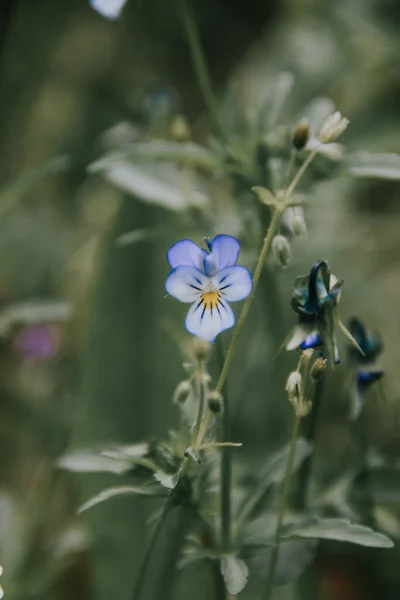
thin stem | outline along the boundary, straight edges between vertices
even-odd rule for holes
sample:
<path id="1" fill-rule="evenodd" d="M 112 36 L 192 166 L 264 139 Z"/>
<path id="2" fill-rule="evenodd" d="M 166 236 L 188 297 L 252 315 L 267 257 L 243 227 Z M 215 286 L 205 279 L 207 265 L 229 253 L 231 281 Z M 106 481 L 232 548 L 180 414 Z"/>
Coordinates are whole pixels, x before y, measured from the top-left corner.
<path id="1" fill-rule="evenodd" d="M 275 207 L 272 217 L 256 267 L 253 277 L 253 291 L 245 301 L 227 353 L 225 359 L 216 387 L 216 390 L 221 393 L 227 377 L 237 345 L 239 337 L 247 317 L 256 292 L 257 287 L 265 261 L 277 228 L 281 214 L 281 208 Z M 199 435 L 200 444 L 204 437 L 213 414 L 208 412 L 203 422 Z"/>
<path id="2" fill-rule="evenodd" d="M 289 498 L 292 471 L 298 434 L 300 419 L 300 417 L 294 414 L 293 424 L 290 445 L 290 449 L 287 461 L 281 496 L 280 497 L 278 517 L 274 540 L 274 545 L 271 552 L 271 558 L 269 568 L 265 596 L 265 600 L 270 600 L 273 592 L 275 572 L 279 553 L 280 536 Z"/>
<path id="3" fill-rule="evenodd" d="M 211 121 L 216 133 L 223 139 L 227 136 L 224 135 L 224 128 L 221 122 L 219 115 L 218 105 L 212 89 L 209 74 L 194 15 L 189 1 L 185 0 L 178 0 L 178 7 L 181 15 L 183 26 L 191 53 L 200 89 L 210 117 Z"/>
<path id="4" fill-rule="evenodd" d="M 216 386 L 216 391 L 221 392 L 226 380 L 236 349 L 238 340 L 253 301 L 266 258 L 277 230 L 282 212 L 287 208 L 287 202 L 290 198 L 306 170 L 318 152 L 313 150 L 309 155 L 286 190 L 284 195 L 279 205 L 275 206 L 260 255 L 253 276 L 253 288 L 252 292 L 245 301 L 236 327 L 233 334 L 231 343 L 225 358 L 225 361 Z M 199 444 L 202 443 L 208 427 L 212 418 L 212 414 L 209 410 L 205 417 L 199 433 Z"/>
<path id="5" fill-rule="evenodd" d="M 230 547 L 231 533 L 231 492 L 232 470 L 231 450 L 227 447 L 223 447 L 221 461 L 221 545 L 223 551 L 228 551 Z M 222 440 L 230 440 L 229 424 L 230 426 L 230 408 L 227 387 L 225 384 L 224 388 L 223 401 L 222 428 Z M 220 364 L 220 370 L 222 370 L 224 363 L 224 356 L 222 342 L 218 337 L 217 344 L 218 356 Z"/>
<path id="6" fill-rule="evenodd" d="M 198 373 L 199 395 L 199 399 L 198 410 L 196 419 L 193 431 L 192 440 L 192 445 L 194 450 L 196 450 L 198 446 L 198 441 L 199 433 L 204 411 L 205 401 L 205 393 L 204 378 L 203 365 L 202 361 L 199 361 L 198 369 Z"/>
<path id="7" fill-rule="evenodd" d="M 324 386 L 324 379 L 320 379 L 315 385 L 311 411 L 305 421 L 304 437 L 309 443 L 314 443 L 316 434 L 316 426 L 323 396 Z M 298 478 L 298 483 L 297 490 L 295 494 L 295 505 L 300 510 L 306 509 L 307 495 L 312 470 L 313 454 L 312 452 L 304 461 L 299 471 Z"/>

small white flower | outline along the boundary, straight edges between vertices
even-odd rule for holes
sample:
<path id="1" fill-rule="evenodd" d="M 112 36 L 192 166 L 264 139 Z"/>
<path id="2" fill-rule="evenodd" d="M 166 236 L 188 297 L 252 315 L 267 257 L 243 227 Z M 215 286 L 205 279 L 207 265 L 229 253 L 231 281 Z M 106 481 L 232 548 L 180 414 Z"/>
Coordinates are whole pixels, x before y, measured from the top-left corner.
<path id="1" fill-rule="evenodd" d="M 90 0 L 90 4 L 95 11 L 99 12 L 103 16 L 111 20 L 117 19 L 120 15 L 125 4 L 126 4 L 127 0 Z"/>
<path id="2" fill-rule="evenodd" d="M 339 160 L 342 158 L 344 151 L 344 145 L 337 143 L 322 143 L 318 138 L 312 137 L 308 142 L 305 149 L 309 151 L 316 151 L 320 154 L 330 159 L 335 160 Z"/>
<path id="3" fill-rule="evenodd" d="M 348 119 L 343 117 L 339 111 L 338 111 L 328 117 L 323 124 L 319 133 L 319 139 L 324 145 L 335 140 L 340 136 L 347 127 L 349 123 Z"/>

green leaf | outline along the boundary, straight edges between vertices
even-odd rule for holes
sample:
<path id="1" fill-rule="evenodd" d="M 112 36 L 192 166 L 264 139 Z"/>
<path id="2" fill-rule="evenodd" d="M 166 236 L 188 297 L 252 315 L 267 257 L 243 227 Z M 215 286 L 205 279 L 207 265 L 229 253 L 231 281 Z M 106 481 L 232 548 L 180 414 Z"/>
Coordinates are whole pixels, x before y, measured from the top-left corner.
<path id="1" fill-rule="evenodd" d="M 312 518 L 304 522 L 290 524 L 285 526 L 282 531 L 281 537 L 286 539 L 299 538 L 309 538 L 326 539 L 352 543 L 364 546 L 371 547 L 390 548 L 394 546 L 393 542 L 386 536 L 365 526 L 357 524 L 353 524 L 347 519 L 328 518 L 326 519 Z"/>
<path id="2" fill-rule="evenodd" d="M 260 201 L 264 204 L 268 206 L 276 206 L 277 203 L 274 195 L 271 191 L 264 187 L 260 186 L 255 186 L 251 188 L 253 192 L 257 195 Z"/>
<path id="3" fill-rule="evenodd" d="M 170 141 L 152 140 L 154 141 L 136 143 L 126 147 L 120 154 L 125 157 L 129 158 L 156 161 L 166 161 L 189 166 L 205 169 L 215 169 L 220 165 L 214 153 L 207 149 L 199 145 L 192 142 L 187 142 L 183 143 Z"/>
<path id="4" fill-rule="evenodd" d="M 245 562 L 234 555 L 230 554 L 225 556 L 221 559 L 220 566 L 221 573 L 224 579 L 225 585 L 230 594 L 235 595 L 240 593 L 246 585 L 248 577 L 248 568 Z"/>
<path id="5" fill-rule="evenodd" d="M 79 507 L 78 514 L 80 514 L 93 507 L 109 499 L 126 495 L 162 496 L 162 494 L 159 487 L 146 485 L 147 486 L 119 486 L 106 489 L 91 498 Z"/>
<path id="6" fill-rule="evenodd" d="M 400 155 L 393 153 L 379 153 L 375 154 L 366 152 L 357 152 L 359 153 L 348 154 L 344 160 L 344 165 L 350 175 L 360 178 L 376 178 L 392 180 L 400 180 Z"/>
<path id="7" fill-rule="evenodd" d="M 171 164 L 158 164 L 134 165 L 127 159 L 115 153 L 92 164 L 88 169 L 90 173 L 99 173 L 108 181 L 119 188 L 147 203 L 159 205 L 165 208 L 178 212 L 184 210 L 190 206 L 202 206 L 205 202 L 205 197 L 198 192 L 193 190 L 193 186 L 188 187 L 188 191 L 184 193 L 182 189 L 182 177 L 178 168 Z"/>

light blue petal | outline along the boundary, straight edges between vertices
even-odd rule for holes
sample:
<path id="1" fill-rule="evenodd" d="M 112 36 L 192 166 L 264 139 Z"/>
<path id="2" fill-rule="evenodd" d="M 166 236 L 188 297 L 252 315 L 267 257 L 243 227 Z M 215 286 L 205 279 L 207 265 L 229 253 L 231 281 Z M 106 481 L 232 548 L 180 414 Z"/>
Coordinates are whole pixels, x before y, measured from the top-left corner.
<path id="1" fill-rule="evenodd" d="M 218 334 L 224 330 L 232 327 L 235 322 L 235 317 L 228 303 L 224 301 L 220 302 L 218 308 L 205 308 L 203 304 L 199 301 L 194 303 L 187 314 L 186 323 L 186 327 L 189 332 L 209 342 L 213 342 Z"/>
<path id="2" fill-rule="evenodd" d="M 212 281 L 215 286 L 220 292 L 223 298 L 230 302 L 239 301 L 245 299 L 252 291 L 253 286 L 251 274 L 244 266 L 236 266 L 227 267 L 218 272 L 212 279 Z"/>
<path id="3" fill-rule="evenodd" d="M 202 288 L 208 281 L 204 274 L 194 267 L 184 266 L 179 266 L 171 272 L 166 281 L 165 286 L 166 291 L 172 296 L 182 302 L 187 303 L 194 302 L 196 299 L 200 299 L 200 296 Z"/>
<path id="4" fill-rule="evenodd" d="M 235 265 L 239 255 L 240 249 L 240 244 L 238 240 L 232 236 L 228 235 L 223 234 L 215 236 L 211 243 L 211 253 L 204 259 L 204 268 L 206 273 L 211 276 L 220 270 L 226 267 Z"/>
<path id="5" fill-rule="evenodd" d="M 203 271 L 203 262 L 208 253 L 192 241 L 188 239 L 184 239 L 173 245 L 168 251 L 167 255 L 168 261 L 172 268 L 175 268 L 179 266 L 191 266 Z"/>
<path id="6" fill-rule="evenodd" d="M 99 12 L 103 16 L 111 20 L 114 20 L 118 18 L 127 0 L 90 0 L 90 4 L 95 11 Z"/>

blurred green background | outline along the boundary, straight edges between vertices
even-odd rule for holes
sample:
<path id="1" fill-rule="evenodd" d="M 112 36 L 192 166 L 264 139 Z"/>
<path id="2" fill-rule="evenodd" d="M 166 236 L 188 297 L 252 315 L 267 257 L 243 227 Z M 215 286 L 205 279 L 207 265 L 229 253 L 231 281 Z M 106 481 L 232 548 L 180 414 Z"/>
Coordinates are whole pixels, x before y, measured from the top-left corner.
<path id="1" fill-rule="evenodd" d="M 161 0 L 129 0 L 119 21 L 109 22 L 91 9 L 85 0 L 3 0 L 0 12 L 0 309 L 0 409 L 0 562 L 5 569 L 1 580 L 6 598 L 45 599 L 84 598 L 130 600 L 149 531 L 146 520 L 158 506 L 155 500 L 127 497 L 97 507 L 80 518 L 74 513 L 81 502 L 116 480 L 113 474 L 71 474 L 56 468 L 57 457 L 72 449 L 112 442 L 131 443 L 165 435 L 180 419 L 170 399 L 182 376 L 182 345 L 185 341 L 182 305 L 165 299 L 166 249 L 178 239 L 226 232 L 242 238 L 244 262 L 252 268 L 256 254 L 248 240 L 263 231 L 252 206 L 231 201 L 232 189 L 221 176 L 202 188 L 217 219 L 208 224 L 195 206 L 182 210 L 170 203 L 129 193 L 129 185 L 114 185 L 87 167 L 109 151 L 139 140 L 189 138 L 201 144 L 209 141 L 210 125 L 175 6 Z M 314 261 L 325 257 L 346 284 L 341 308 L 344 321 L 356 313 L 384 338 L 385 401 L 372 394 L 360 424 L 370 445 L 395 466 L 400 455 L 399 303 L 399 269 L 400 185 L 396 178 L 355 180 L 339 177 L 326 182 L 323 173 L 316 173 L 307 210 L 308 238 L 293 241 L 293 261 L 284 272 L 269 262 L 228 383 L 232 398 L 232 438 L 244 442 L 236 467 L 248 470 L 288 437 L 290 408 L 284 394 L 284 382 L 296 358 L 276 353 L 295 319 L 288 306 L 293 277 L 307 272 Z M 195 0 L 193 4 L 214 87 L 221 99 L 233 83 L 243 106 L 250 112 L 265 85 L 282 70 L 295 74 L 284 120 L 291 128 L 314 97 L 327 96 L 352 122 L 342 141 L 351 151 L 400 152 L 400 46 L 398 40 L 400 5 L 396 0 L 247 0 Z M 320 600 L 399 598 L 398 550 L 359 550 L 344 544 L 325 544 L 317 555 L 318 589 L 315 593 Z M 343 406 L 344 366 L 329 377 L 318 433 L 315 466 L 322 482 L 328 482 L 361 455 Z M 209 598 L 210 573 L 204 568 L 189 568 L 179 576 L 174 598 Z M 400 487 L 395 499 L 381 507 L 379 529 L 385 528 L 393 539 L 400 535 Z M 44 340 L 43 356 L 30 351 L 29 331 L 34 322 L 42 326 L 31 334 Z M 290 585 L 277 591 L 278 598 L 296 598 Z M 191 191 L 191 174 L 183 185 L 183 195 Z M 217 376 L 217 364 L 211 363 L 212 375 Z M 231 333 L 222 335 L 226 347 Z M 242 598 L 253 598 L 251 588 Z"/>

